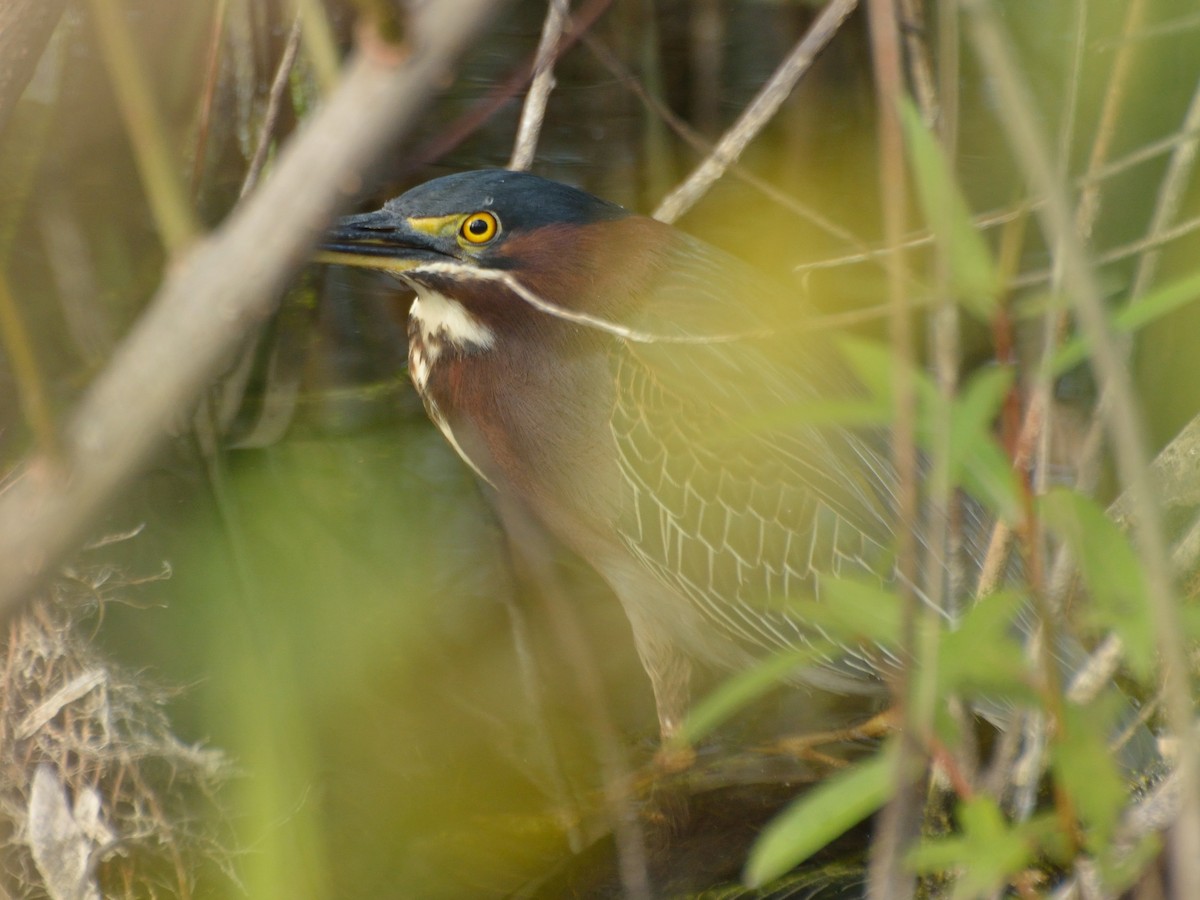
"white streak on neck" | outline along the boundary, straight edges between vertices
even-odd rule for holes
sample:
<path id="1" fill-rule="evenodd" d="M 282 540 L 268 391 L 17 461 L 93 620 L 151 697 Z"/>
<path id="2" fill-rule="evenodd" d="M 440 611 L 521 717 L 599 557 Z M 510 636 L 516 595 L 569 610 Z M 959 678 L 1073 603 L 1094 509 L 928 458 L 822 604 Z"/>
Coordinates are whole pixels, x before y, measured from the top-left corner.
<path id="1" fill-rule="evenodd" d="M 410 308 L 410 315 L 418 324 L 427 338 L 433 338 L 440 343 L 448 343 L 463 349 L 484 350 L 495 345 L 495 333 L 482 323 L 459 302 L 426 287 L 418 287 L 416 297 Z"/>
<path id="2" fill-rule="evenodd" d="M 409 317 L 421 332 L 421 341 L 410 346 L 409 362 L 411 375 L 430 417 L 460 457 L 488 484 L 493 484 L 482 470 L 468 455 L 458 441 L 447 418 L 427 389 L 431 373 L 446 345 L 464 350 L 477 351 L 489 349 L 495 345 L 495 335 L 460 303 L 424 286 L 417 286 L 417 296 L 410 308 Z"/>

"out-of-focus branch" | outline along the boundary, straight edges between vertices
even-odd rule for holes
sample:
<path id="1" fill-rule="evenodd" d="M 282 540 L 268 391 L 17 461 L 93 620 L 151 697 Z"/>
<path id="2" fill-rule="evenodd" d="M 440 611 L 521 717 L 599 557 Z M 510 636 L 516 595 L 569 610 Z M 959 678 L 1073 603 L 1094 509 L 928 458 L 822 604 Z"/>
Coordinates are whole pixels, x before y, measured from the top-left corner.
<path id="1" fill-rule="evenodd" d="M 0 6 L 0 60 L 4 61 L 0 68 L 0 133 L 2 133 L 13 110 L 30 80 L 45 47 L 66 5 L 66 0 L 10 0 Z"/>
<path id="2" fill-rule="evenodd" d="M 892 796 L 878 816 L 878 825 L 872 838 L 868 866 L 868 885 L 871 896 L 884 900 L 907 900 L 915 895 L 915 880 L 901 862 L 920 834 L 920 784 L 929 760 L 921 739 L 929 732 L 933 711 L 916 698 L 929 695 L 916 681 L 932 669 L 922 666 L 925 643 L 921 638 L 929 614 L 917 600 L 915 588 L 920 584 L 915 533 L 902 525 L 897 529 L 896 546 L 903 623 L 899 643 L 904 658 L 913 662 L 899 668 L 889 687 L 902 722 L 892 763 Z M 879 147 L 878 171 L 885 243 L 892 248 L 901 242 L 905 235 L 907 199 L 904 148 L 899 111 L 905 94 L 897 3 L 892 0 L 866 0 L 876 94 Z M 902 252 L 894 252 L 885 259 L 889 313 L 888 332 L 893 361 L 891 371 L 896 408 L 891 437 L 891 455 L 897 478 L 897 523 L 917 522 L 916 393 L 912 312 L 906 282 L 907 260 Z"/>
<path id="3" fill-rule="evenodd" d="M 223 226 L 173 263 L 150 306 L 80 403 L 64 431 L 61 463 L 35 455 L 0 493 L 0 614 L 8 611 L 75 546 L 105 506 L 178 423 L 185 421 L 196 398 L 249 328 L 269 315 L 296 268 L 304 262 L 324 225 L 361 191 L 367 173 L 413 125 L 429 97 L 443 85 L 455 60 L 499 4 L 488 0 L 422 5 L 412 23 L 410 44 L 398 48 L 369 43 L 354 59 L 338 89 L 283 150 L 271 176 L 233 212 Z"/>

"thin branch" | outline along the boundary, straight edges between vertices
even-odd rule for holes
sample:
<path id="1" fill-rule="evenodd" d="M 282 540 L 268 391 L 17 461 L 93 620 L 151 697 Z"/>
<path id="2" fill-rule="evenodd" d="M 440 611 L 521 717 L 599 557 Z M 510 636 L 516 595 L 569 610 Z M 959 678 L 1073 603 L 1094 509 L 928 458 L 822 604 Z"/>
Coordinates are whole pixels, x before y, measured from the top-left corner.
<path id="1" fill-rule="evenodd" d="M 535 156 L 537 144 L 550 94 L 555 85 L 553 67 L 557 56 L 569 10 L 567 0 L 550 0 L 538 47 L 533 78 L 523 107 L 513 152 L 508 168 L 519 171 L 529 170 Z"/>
<path id="2" fill-rule="evenodd" d="M 714 145 L 699 134 L 657 97 L 647 90 L 628 68 L 623 65 L 601 41 L 590 35 L 584 35 L 583 43 L 611 73 L 653 113 L 659 117 L 676 135 L 700 155 L 708 156 L 714 152 Z M 728 170 L 729 174 L 760 192 L 769 199 L 825 232 L 851 246 L 859 248 L 855 261 L 881 261 L 890 251 L 886 248 L 873 248 L 856 235 L 815 209 L 786 194 L 766 180 L 759 177 L 738 163 L 733 163 Z M 814 263 L 813 268 L 821 268 L 824 263 Z"/>
<path id="3" fill-rule="evenodd" d="M 221 53 L 225 25 L 228 9 L 228 0 L 217 0 L 214 8 L 209 37 L 209 44 L 204 66 L 205 76 L 197 114 L 195 146 L 192 163 L 191 186 L 194 194 L 201 183 L 206 159 L 212 113 L 219 78 Z"/>
<path id="4" fill-rule="evenodd" d="M 496 84 L 477 102 L 433 139 L 423 144 L 408 156 L 408 164 L 392 173 L 399 180 L 426 164 L 441 158 L 452 151 L 487 122 L 515 96 L 532 77 L 536 63 L 536 52 L 533 57 L 515 69 L 507 78 Z M 555 59 L 561 57 L 595 22 L 611 6 L 612 0 L 587 0 L 571 20 L 568 28 L 556 48 Z"/>
<path id="5" fill-rule="evenodd" d="M 1072 184 L 1078 188 L 1102 181 L 1200 138 L 1200 129 L 1186 129 L 1147 145 L 1086 175 L 1076 178 Z M 1150 248 L 1160 247 L 1200 230 L 1200 217 L 1194 217 L 1152 236 L 1140 238 L 1097 253 L 1095 262 L 1102 265 L 1118 262 L 1141 253 Z M 872 247 L 864 245 L 851 235 L 850 240 L 863 247 L 860 251 L 797 265 L 791 271 L 798 274 L 882 260 L 893 250 L 887 247 Z M 1005 225 L 1019 217 L 1039 208 L 1045 202 L 1039 197 L 1028 197 L 1017 207 L 997 209 L 973 217 L 974 227 L 984 230 Z M 1052 281 L 1053 271 L 1040 268 L 1012 278 L 1008 283 L 1010 289 L 1025 288 Z M 913 232 L 898 245 L 898 249 L 909 250 L 931 245 L 934 237 L 930 232 Z M 830 229 L 817 218 L 811 220 L 838 238 L 843 235 Z M 808 210 L 788 204 L 802 216 L 810 218 Z M 782 202 L 788 202 L 776 192 L 768 195 Z"/>
<path id="6" fill-rule="evenodd" d="M 1167 232 L 1174 221 L 1187 188 L 1195 162 L 1200 133 L 1200 82 L 1197 83 L 1180 132 L 1191 136 L 1176 145 L 1169 161 L 1167 170 L 1159 184 L 1155 206 L 1146 238 L 1152 240 Z M 1156 245 L 1140 257 L 1130 294 L 1131 301 L 1141 297 L 1149 288 L 1154 281 L 1161 252 Z"/>
<path id="7" fill-rule="evenodd" d="M 896 547 L 901 609 L 900 655 L 911 663 L 901 666 L 889 685 L 902 722 L 892 772 L 892 797 L 880 813 L 870 849 L 868 881 L 871 896 L 877 900 L 903 900 L 914 895 L 915 879 L 902 863 L 920 830 L 920 785 L 928 762 L 923 744 L 934 711 L 915 702 L 928 694 L 918 689 L 919 679 L 932 676 L 935 670 L 919 654 L 936 651 L 936 641 L 929 643 L 931 621 L 917 598 L 918 573 L 917 544 L 914 529 L 904 525 L 918 521 L 916 438 L 916 385 L 913 375 L 914 355 L 912 314 L 907 291 L 907 262 L 903 250 L 892 253 L 886 261 L 889 336 L 892 349 L 891 375 L 896 405 L 891 437 L 891 452 L 897 480 Z M 897 0 L 868 0 L 869 30 L 876 95 L 879 142 L 878 168 L 885 244 L 892 246 L 904 240 L 907 202 L 905 154 L 900 115 L 905 95 Z"/>
<path id="8" fill-rule="evenodd" d="M 266 162 L 275 127 L 289 83 L 292 70 L 297 57 L 302 35 L 302 23 L 297 16 L 290 32 L 268 95 L 268 102 L 259 133 L 259 139 L 238 196 L 243 198 L 256 187 L 263 168 Z"/>
<path id="9" fill-rule="evenodd" d="M 350 203 L 368 173 L 410 128 L 430 97 L 446 81 L 454 61 L 498 5 L 490 0 L 461 0 L 450 8 L 444 4 L 424 5 L 413 16 L 413 41 L 406 54 L 396 48 L 368 47 L 355 58 L 338 90 L 283 150 L 272 174 L 211 236 L 195 244 L 173 264 L 152 303 L 80 403 L 65 432 L 62 463 L 34 455 L 0 494 L 0 614 L 8 613 L 79 541 L 122 485 L 134 476 L 181 420 L 249 328 L 270 314 L 294 270 L 308 258 L 312 246 L 325 224 Z"/>
<path id="10" fill-rule="evenodd" d="M 1130 79 L 1134 45 L 1126 42 L 1119 49 L 1111 68 L 1100 116 L 1086 171 L 1089 175 L 1101 167 L 1108 155 L 1108 150 L 1117 131 L 1117 118 Z M 1080 238 L 1085 241 L 1090 238 L 1093 226 L 1099 212 L 1100 198 L 1098 182 L 1089 180 L 1080 198 L 1076 219 Z M 1134 34 L 1144 18 L 1147 0 L 1130 0 L 1121 34 Z"/>
<path id="11" fill-rule="evenodd" d="M 654 218 L 670 223 L 675 221 L 694 205 L 740 156 L 743 151 L 775 114 L 803 75 L 807 72 L 818 53 L 828 44 L 845 20 L 857 6 L 857 0 L 830 0 L 805 35 L 734 124 L 720 140 L 709 157 L 702 162 L 683 183 L 665 197 L 653 214 Z"/>

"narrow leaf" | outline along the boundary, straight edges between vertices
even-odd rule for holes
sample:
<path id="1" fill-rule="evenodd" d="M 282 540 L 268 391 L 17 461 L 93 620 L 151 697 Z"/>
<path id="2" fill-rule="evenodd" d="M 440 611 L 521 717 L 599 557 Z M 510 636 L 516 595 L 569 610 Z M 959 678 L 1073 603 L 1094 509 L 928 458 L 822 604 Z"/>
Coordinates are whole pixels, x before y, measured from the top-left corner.
<path id="1" fill-rule="evenodd" d="M 703 699 L 691 708 L 675 739 L 680 748 L 691 745 L 759 697 L 776 687 L 792 672 L 818 663 L 836 654 L 838 648 L 830 642 L 821 642 L 774 655 L 758 664 L 727 679 Z"/>
<path id="2" fill-rule="evenodd" d="M 1086 609 L 1088 624 L 1098 628 L 1112 628 L 1122 638 L 1130 666 L 1139 678 L 1149 679 L 1156 663 L 1153 628 L 1147 604 L 1145 583 L 1137 557 L 1127 538 L 1095 502 L 1074 491 L 1059 489 L 1048 493 L 1041 501 L 1042 516 L 1048 527 L 1071 547 L 1093 602 Z"/>
<path id="3" fill-rule="evenodd" d="M 844 643 L 870 642 L 889 647 L 898 645 L 901 625 L 901 602 L 897 595 L 877 582 L 847 577 L 822 577 L 820 581 L 822 600 L 801 598 L 788 601 L 788 609 L 804 622 L 820 627 Z"/>
<path id="4" fill-rule="evenodd" d="M 1113 314 L 1112 323 L 1115 330 L 1122 334 L 1131 334 L 1200 298 L 1200 275 L 1191 275 L 1166 285 L 1161 288 L 1132 301 Z M 1082 336 L 1076 336 L 1062 347 L 1055 356 L 1053 370 L 1055 374 L 1061 374 L 1083 361 L 1090 354 L 1089 346 Z"/>
<path id="5" fill-rule="evenodd" d="M 968 311 L 985 320 L 991 318 L 999 292 L 1000 281 L 988 246 L 974 225 L 969 208 L 959 189 L 951 168 L 935 138 L 926 129 L 912 103 L 906 99 L 900 105 L 909 158 L 919 199 L 925 218 L 948 260 L 955 293 Z"/>
<path id="6" fill-rule="evenodd" d="M 778 877 L 822 848 L 881 807 L 891 793 L 894 762 L 891 754 L 884 752 L 833 775 L 794 802 L 768 825 L 753 847 L 743 877 L 744 882 L 751 887 L 758 887 Z"/>

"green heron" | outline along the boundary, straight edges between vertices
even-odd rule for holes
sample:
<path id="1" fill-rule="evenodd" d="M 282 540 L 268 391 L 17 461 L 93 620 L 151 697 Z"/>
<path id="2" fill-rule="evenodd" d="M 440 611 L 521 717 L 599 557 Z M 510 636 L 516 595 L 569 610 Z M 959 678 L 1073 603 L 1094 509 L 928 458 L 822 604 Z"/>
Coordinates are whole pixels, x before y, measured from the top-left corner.
<path id="1" fill-rule="evenodd" d="M 769 650 L 799 647 L 819 633 L 789 609 L 789 597 L 821 598 L 823 577 L 856 574 L 892 580 L 895 482 L 883 430 L 824 425 L 803 414 L 806 405 L 862 395 L 828 336 L 796 329 L 797 303 L 749 266 L 670 227 L 566 185 L 524 173 L 487 169 L 435 179 L 392 200 L 378 211 L 344 218 L 325 242 L 321 261 L 386 270 L 415 291 L 409 319 L 409 370 L 428 413 L 460 456 L 490 485 L 522 506 L 598 571 L 621 600 L 654 691 L 663 737 L 674 733 L 687 706 L 692 659 L 736 668 Z M 891 662 L 881 648 L 846 647 L 806 673 L 808 683 L 841 694 L 875 695 Z"/>

